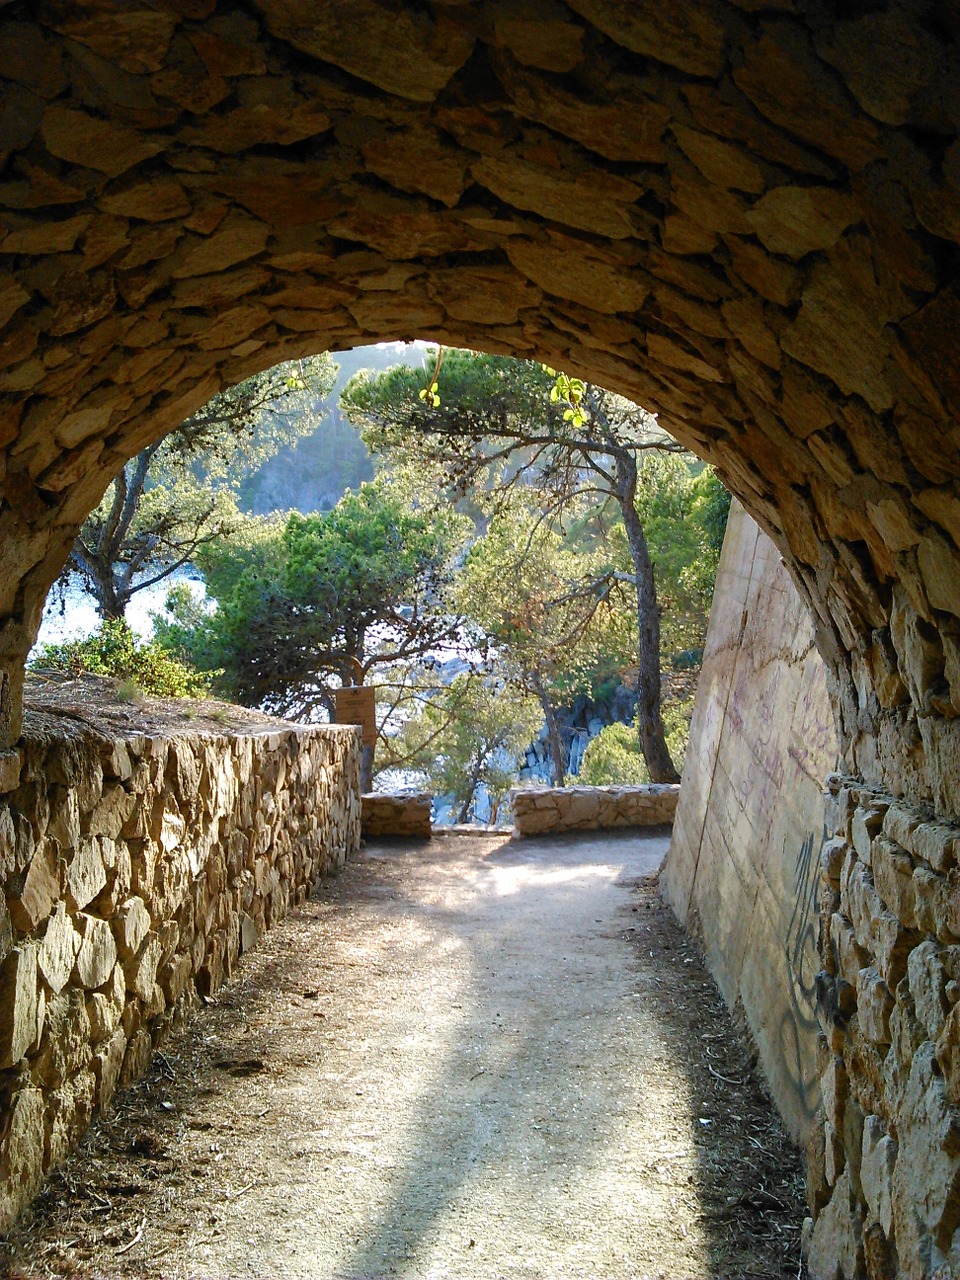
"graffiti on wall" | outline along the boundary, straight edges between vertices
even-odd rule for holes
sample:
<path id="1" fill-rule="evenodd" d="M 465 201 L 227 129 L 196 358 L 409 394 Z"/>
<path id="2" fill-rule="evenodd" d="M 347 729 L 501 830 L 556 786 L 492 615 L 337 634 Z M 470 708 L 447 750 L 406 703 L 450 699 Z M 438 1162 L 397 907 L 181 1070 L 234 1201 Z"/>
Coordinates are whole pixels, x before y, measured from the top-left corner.
<path id="1" fill-rule="evenodd" d="M 818 1028 L 816 1013 L 816 974 L 818 967 L 817 935 L 818 915 L 817 904 L 820 852 L 827 834 L 824 826 L 818 837 L 812 829 L 801 843 L 795 858 L 792 908 L 784 940 L 783 953 L 788 1001 L 780 1022 L 781 1042 L 784 1048 L 784 1065 L 791 1076 L 796 1095 L 808 1117 L 812 1118 L 820 1100 L 812 1051 Z"/>

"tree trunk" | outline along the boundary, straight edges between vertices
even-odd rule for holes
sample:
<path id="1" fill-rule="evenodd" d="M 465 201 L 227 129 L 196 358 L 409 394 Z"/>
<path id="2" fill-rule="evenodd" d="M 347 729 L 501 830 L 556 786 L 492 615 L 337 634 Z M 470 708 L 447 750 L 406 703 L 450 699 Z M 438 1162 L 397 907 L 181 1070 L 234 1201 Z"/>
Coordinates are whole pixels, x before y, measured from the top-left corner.
<path id="1" fill-rule="evenodd" d="M 616 452 L 614 456 L 617 484 L 616 497 L 624 522 L 636 583 L 638 630 L 638 724 L 641 749 L 652 782 L 677 783 L 679 778 L 666 743 L 661 711 L 660 646 L 660 619 L 653 570 L 644 530 L 635 505 L 638 476 L 636 458 L 631 452 Z"/>
<path id="2" fill-rule="evenodd" d="M 117 592 L 112 563 L 103 561 L 93 553 L 81 549 L 77 542 L 72 551 L 68 562 L 79 572 L 96 603 L 97 612 L 103 621 L 123 620 L 125 615 L 125 602 Z"/>
<path id="3" fill-rule="evenodd" d="M 564 751 L 559 726 L 554 708 L 538 673 L 534 673 L 532 680 L 533 686 L 543 711 L 548 732 L 554 786 L 563 788 L 565 784 Z"/>

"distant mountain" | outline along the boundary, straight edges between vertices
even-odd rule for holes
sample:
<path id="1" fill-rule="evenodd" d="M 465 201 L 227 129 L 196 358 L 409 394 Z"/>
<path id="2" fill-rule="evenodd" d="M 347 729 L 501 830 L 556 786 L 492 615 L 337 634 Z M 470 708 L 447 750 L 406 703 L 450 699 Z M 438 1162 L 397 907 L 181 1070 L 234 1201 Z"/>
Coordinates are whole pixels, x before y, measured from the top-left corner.
<path id="1" fill-rule="evenodd" d="M 338 403 L 340 393 L 353 374 L 362 369 L 381 371 L 399 364 L 420 365 L 426 344 L 393 343 L 359 348 L 332 354 L 339 370 L 333 389 L 322 405 L 323 421 L 317 431 L 280 451 L 246 482 L 241 493 L 241 507 L 249 513 L 266 514 L 276 510 L 296 509 L 305 512 L 332 508 L 347 488 L 355 488 L 373 477 L 374 469 L 371 457 L 359 434 L 340 412 Z"/>

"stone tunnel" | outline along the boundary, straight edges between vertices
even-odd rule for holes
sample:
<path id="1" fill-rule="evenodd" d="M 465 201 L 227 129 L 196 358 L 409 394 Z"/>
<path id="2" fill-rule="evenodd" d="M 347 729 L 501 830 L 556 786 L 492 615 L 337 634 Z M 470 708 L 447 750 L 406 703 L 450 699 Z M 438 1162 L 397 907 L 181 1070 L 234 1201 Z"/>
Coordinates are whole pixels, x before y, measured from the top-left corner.
<path id="1" fill-rule="evenodd" d="M 825 1134 L 832 1153 L 811 1197 L 814 1218 L 844 1220 L 847 1233 L 821 1234 L 821 1274 L 932 1276 L 960 1266 L 960 1057 L 947 980 L 960 965 L 960 879 L 953 836 L 932 847 L 913 837 L 919 823 L 949 832 L 960 816 L 960 12 L 957 0 L 538 0 L 349 0 L 6 1 L 0 25 L 0 746 L 19 737 L 23 668 L 45 600 L 81 522 L 123 463 L 224 387 L 285 358 L 391 339 L 423 338 L 548 362 L 642 402 L 684 444 L 710 462 L 774 542 L 811 613 L 833 700 L 852 816 L 821 893 L 825 918 L 849 916 L 853 863 L 894 933 L 879 960 L 859 932 L 850 960 L 825 928 L 820 952 L 826 978 L 871 970 L 896 1010 L 881 1038 L 825 1034 L 822 1068 L 848 1119 Z M 893 803 L 884 839 L 908 860 L 907 876 L 934 877 L 942 909 L 922 917 L 873 890 L 870 843 Z M 859 1173 L 869 1131 L 874 1154 L 881 1133 L 923 1172 L 892 1182 L 896 1213 L 864 1201 Z M 942 1012 L 936 1027 L 916 1013 L 922 983 L 903 957 L 929 945 L 941 975 L 928 994 Z"/>

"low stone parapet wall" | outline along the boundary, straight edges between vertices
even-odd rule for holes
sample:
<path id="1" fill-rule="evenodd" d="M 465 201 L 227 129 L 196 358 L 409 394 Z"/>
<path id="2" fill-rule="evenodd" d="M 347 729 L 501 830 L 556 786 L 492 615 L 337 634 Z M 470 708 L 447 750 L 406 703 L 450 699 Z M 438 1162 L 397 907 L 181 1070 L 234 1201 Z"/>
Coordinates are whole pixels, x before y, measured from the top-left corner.
<path id="1" fill-rule="evenodd" d="M 145 1070 L 164 1035 L 229 976 L 237 957 L 360 843 L 359 734 L 354 728 L 278 726 L 217 732 L 185 725 L 177 734 L 101 733 L 77 718 L 28 713 L 20 749 L 0 757 L 0 981 L 0 1231 L 4 1230 L 83 1134 L 94 1111 Z"/>
<path id="2" fill-rule="evenodd" d="M 831 778 L 827 841 L 820 856 L 820 918 L 822 969 L 817 979 L 822 1107 L 809 1144 L 809 1197 L 813 1221 L 807 1225 L 810 1274 L 817 1278 L 837 1275 L 837 1259 L 844 1260 L 844 1275 L 957 1276 L 960 1270 L 960 825 L 944 822 L 853 780 Z"/>
<path id="3" fill-rule="evenodd" d="M 362 797 L 362 832 L 364 837 L 385 837 L 430 838 L 432 831 L 432 796 L 422 793 L 401 794 L 397 793 L 365 793 Z"/>
<path id="4" fill-rule="evenodd" d="M 521 836 L 572 831 L 653 826 L 673 823 L 680 790 L 678 785 L 651 784 L 638 786 L 614 787 L 517 788 L 510 792 L 514 834 Z"/>

